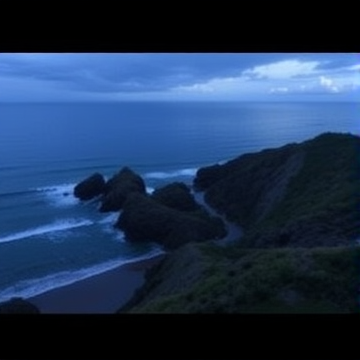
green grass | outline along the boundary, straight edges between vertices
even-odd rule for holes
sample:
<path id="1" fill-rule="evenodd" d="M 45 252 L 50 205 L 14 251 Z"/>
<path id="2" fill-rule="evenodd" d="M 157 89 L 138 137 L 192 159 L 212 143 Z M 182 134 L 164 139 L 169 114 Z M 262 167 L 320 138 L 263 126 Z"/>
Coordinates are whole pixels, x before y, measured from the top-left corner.
<path id="1" fill-rule="evenodd" d="M 304 232 L 315 230 L 325 234 L 338 234 L 349 239 L 358 237 L 360 222 L 360 161 L 357 161 L 360 152 L 359 141 L 356 137 L 343 134 L 324 134 L 316 139 L 305 143 L 302 146 L 306 154 L 303 165 L 299 173 L 291 179 L 282 201 L 278 203 L 264 219 L 250 227 L 243 243 L 248 247 L 259 236 L 265 237 L 269 234 L 287 230 L 292 231 L 295 226 L 299 229 L 304 228 Z"/>
<path id="2" fill-rule="evenodd" d="M 202 262 L 204 267 L 203 275 L 196 283 L 180 292 L 176 292 L 156 298 L 152 301 L 136 307 L 132 311 L 138 312 L 173 313 L 344 313 L 358 312 L 357 289 L 359 285 L 359 275 L 360 271 L 359 260 L 360 250 L 353 248 L 278 249 L 260 250 L 245 250 L 234 247 L 222 248 L 207 244 L 196 245 L 201 249 Z"/>
<path id="3" fill-rule="evenodd" d="M 147 293 L 130 310 L 134 312 L 200 313 L 358 313 L 360 308 L 359 295 L 360 281 L 360 249 L 350 245 L 359 237 L 360 221 L 360 145 L 359 138 L 348 134 L 324 134 L 316 138 L 301 144 L 244 156 L 223 167 L 215 167 L 204 171 L 200 182 L 208 191 L 211 203 L 245 228 L 245 235 L 237 245 L 221 247 L 207 243 L 195 244 L 168 256 L 168 260 L 153 274 L 150 282 L 149 293 L 158 294 L 147 301 Z M 262 219 L 257 217 L 256 204 L 263 190 L 277 185 L 273 172 L 298 150 L 304 153 L 302 165 L 298 173 L 291 178 L 282 196 Z M 181 289 L 172 286 L 178 279 L 192 279 L 181 283 Z M 177 262 L 177 254 L 181 254 L 180 259 L 191 259 L 187 262 Z M 217 182 L 212 184 L 212 177 Z"/>

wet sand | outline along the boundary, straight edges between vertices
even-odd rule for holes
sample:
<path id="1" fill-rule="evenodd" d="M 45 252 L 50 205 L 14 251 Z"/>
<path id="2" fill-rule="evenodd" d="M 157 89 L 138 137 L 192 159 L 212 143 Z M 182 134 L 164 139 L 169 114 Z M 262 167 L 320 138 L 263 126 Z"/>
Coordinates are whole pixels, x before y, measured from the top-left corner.
<path id="1" fill-rule="evenodd" d="M 162 254 L 149 259 L 122 265 L 114 269 L 108 271 L 85 279 L 72 284 L 57 288 L 31 298 L 27 299 L 39 308 L 41 313 L 56 314 L 99 314 L 114 313 L 130 299 L 136 290 L 144 283 L 146 270 L 162 260 L 166 255 Z"/>

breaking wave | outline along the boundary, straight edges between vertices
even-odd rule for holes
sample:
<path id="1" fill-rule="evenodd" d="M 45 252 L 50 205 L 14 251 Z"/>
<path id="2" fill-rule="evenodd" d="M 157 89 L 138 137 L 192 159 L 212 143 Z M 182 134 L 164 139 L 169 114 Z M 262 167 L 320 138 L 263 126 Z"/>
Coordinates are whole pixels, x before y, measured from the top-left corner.
<path id="1" fill-rule="evenodd" d="M 134 262 L 151 258 L 166 252 L 160 249 L 154 249 L 145 255 L 130 259 L 122 259 L 120 258 L 112 260 L 86 268 L 69 271 L 64 271 L 46 276 L 38 279 L 32 279 L 20 281 L 14 285 L 7 288 L 0 292 L 0 301 L 6 301 L 14 297 L 18 297 L 29 298 L 51 290 L 71 284 L 87 278 L 113 269 L 119 266 Z"/>
<path id="2" fill-rule="evenodd" d="M 154 172 L 146 173 L 143 177 L 150 179 L 162 179 L 178 177 L 191 177 L 195 176 L 198 169 L 196 168 L 186 168 L 188 169 L 183 169 L 179 170 L 164 172 Z"/>
<path id="3" fill-rule="evenodd" d="M 92 225 L 93 223 L 92 221 L 83 219 L 79 220 L 69 219 L 59 221 L 46 225 L 34 228 L 20 232 L 14 233 L 1 238 L 0 239 L 0 243 L 3 243 L 28 238 L 34 236 L 42 235 L 59 231 L 62 231 L 80 227 Z"/>

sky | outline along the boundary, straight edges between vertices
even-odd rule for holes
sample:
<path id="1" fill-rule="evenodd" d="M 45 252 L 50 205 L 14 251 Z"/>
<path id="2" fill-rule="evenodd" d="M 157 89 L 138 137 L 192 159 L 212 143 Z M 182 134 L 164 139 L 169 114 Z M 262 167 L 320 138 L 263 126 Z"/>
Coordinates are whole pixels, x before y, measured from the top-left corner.
<path id="1" fill-rule="evenodd" d="M 107 101 L 360 101 L 360 54 L 348 53 L 206 53 L 73 53 L 20 54 L 2 53 L 0 57 L 0 102 Z"/>

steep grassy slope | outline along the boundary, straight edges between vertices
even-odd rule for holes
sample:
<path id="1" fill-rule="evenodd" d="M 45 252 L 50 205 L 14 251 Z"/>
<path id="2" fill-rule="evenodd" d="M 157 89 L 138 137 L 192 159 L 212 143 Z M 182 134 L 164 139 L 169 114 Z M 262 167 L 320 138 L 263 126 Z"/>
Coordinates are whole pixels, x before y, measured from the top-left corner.
<path id="1" fill-rule="evenodd" d="M 197 189 L 205 191 L 205 198 L 208 203 L 245 228 L 245 237 L 242 242 L 245 247 L 312 246 L 338 246 L 351 244 L 359 236 L 360 222 L 359 200 L 360 196 L 360 138 L 349 134 L 338 134 L 326 133 L 304 143 L 288 145 L 278 149 L 266 150 L 259 153 L 242 156 L 221 166 L 200 169 L 194 183 Z"/>
<path id="2" fill-rule="evenodd" d="M 132 312 L 169 313 L 342 313 L 358 312 L 357 294 L 359 282 L 359 249 L 351 248 L 328 248 L 296 249 L 292 248 L 259 250 L 247 250 L 234 247 L 220 248 L 213 244 L 189 244 L 174 252 L 149 274 L 147 283 L 137 294 L 126 309 Z"/>

